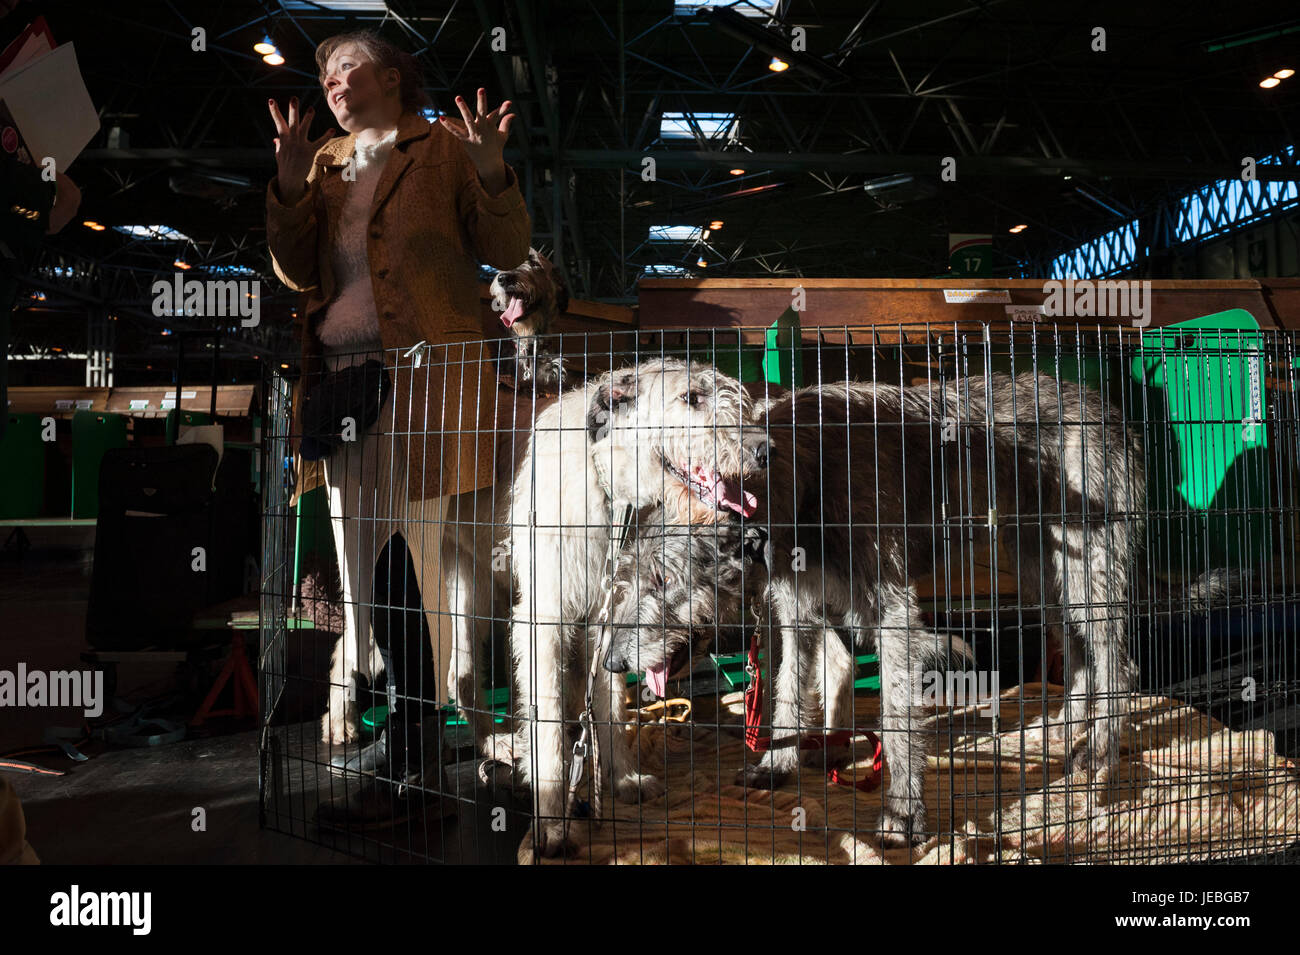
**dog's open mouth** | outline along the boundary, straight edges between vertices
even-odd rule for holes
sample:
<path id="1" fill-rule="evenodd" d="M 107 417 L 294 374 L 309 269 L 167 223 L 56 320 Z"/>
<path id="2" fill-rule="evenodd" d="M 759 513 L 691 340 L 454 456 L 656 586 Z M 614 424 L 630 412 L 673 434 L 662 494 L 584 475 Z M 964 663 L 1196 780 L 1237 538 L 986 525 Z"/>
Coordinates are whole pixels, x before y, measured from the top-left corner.
<path id="1" fill-rule="evenodd" d="M 508 304 L 505 310 L 501 314 L 501 320 L 505 327 L 509 328 L 524 315 L 526 308 L 525 302 L 521 297 L 511 296 L 508 300 Z"/>
<path id="2" fill-rule="evenodd" d="M 751 493 L 743 490 L 739 478 L 721 476 L 717 472 L 698 464 L 692 465 L 689 469 L 679 468 L 664 458 L 663 462 L 665 469 L 682 483 L 689 487 L 700 501 L 719 510 L 728 509 L 748 518 L 757 510 L 757 498 Z"/>
<path id="3" fill-rule="evenodd" d="M 666 685 L 670 678 L 689 664 L 690 658 L 690 648 L 688 644 L 684 644 L 676 650 L 667 661 L 645 670 L 645 682 L 655 696 L 662 698 L 666 696 Z"/>

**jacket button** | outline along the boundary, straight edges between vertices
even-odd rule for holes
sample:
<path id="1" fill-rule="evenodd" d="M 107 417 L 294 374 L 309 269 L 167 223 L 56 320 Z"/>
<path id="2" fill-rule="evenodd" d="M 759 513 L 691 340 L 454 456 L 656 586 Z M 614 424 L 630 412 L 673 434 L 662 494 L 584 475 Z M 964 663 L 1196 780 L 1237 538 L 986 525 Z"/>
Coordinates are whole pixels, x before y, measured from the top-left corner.
<path id="1" fill-rule="evenodd" d="M 395 317 L 393 312 L 389 311 L 385 311 L 383 314 L 384 318 L 390 320 Z"/>
<path id="2" fill-rule="evenodd" d="M 385 278 L 390 270 L 383 268 L 376 272 L 378 278 Z"/>
<path id="3" fill-rule="evenodd" d="M 378 230 L 372 230 L 371 234 L 371 238 L 377 239 L 381 238 L 382 233 Z"/>

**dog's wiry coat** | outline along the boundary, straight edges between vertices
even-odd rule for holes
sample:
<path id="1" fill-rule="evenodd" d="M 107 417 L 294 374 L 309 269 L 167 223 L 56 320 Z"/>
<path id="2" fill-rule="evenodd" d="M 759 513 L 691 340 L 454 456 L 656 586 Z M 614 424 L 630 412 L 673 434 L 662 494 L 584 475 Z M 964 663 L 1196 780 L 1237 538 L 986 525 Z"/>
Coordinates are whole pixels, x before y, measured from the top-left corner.
<path id="1" fill-rule="evenodd" d="M 1141 446 L 1097 393 L 1070 382 L 1028 375 L 964 379 L 942 389 L 847 383 L 804 388 L 769 404 L 764 415 L 769 439 L 765 480 L 746 483 L 763 501 L 758 511 L 770 534 L 766 550 L 772 617 L 768 646 L 780 645 L 781 664 L 773 690 L 773 747 L 741 776 L 748 785 L 777 785 L 797 764 L 797 747 L 780 738 L 798 733 L 800 688 L 805 684 L 810 632 L 822 634 L 833 620 L 858 620 L 857 633 L 874 636 L 881 662 L 883 739 L 890 780 L 880 827 L 886 843 L 919 840 L 925 828 L 922 788 L 927 750 L 912 734 L 929 720 L 917 704 L 920 673 L 930 659 L 947 655 L 950 642 L 923 624 L 915 580 L 941 567 L 945 532 L 968 541 L 966 553 L 991 551 L 990 525 L 1014 553 L 1022 602 L 1044 606 L 1047 625 L 1067 635 L 1079 652 L 1067 655 L 1075 664 L 1066 724 L 1073 728 L 1087 720 L 1089 700 L 1097 704 L 1085 747 L 1075 754 L 1076 768 L 1095 768 L 1115 754 L 1131 680 L 1124 626 L 1137 520 L 1145 494 Z"/>

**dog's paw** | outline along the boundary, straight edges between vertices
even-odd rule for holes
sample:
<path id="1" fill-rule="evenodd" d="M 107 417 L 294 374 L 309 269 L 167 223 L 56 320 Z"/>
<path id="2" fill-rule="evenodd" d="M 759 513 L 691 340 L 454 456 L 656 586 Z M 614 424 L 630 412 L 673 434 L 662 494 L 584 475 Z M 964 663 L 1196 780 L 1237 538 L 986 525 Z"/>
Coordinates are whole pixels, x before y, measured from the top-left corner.
<path id="1" fill-rule="evenodd" d="M 344 707 L 336 708 L 332 707 L 323 716 L 321 722 L 321 740 L 325 743 L 335 745 L 341 745 L 354 742 L 357 736 L 354 719 L 355 715 L 355 704 L 351 703 Z"/>
<path id="2" fill-rule="evenodd" d="M 653 800 L 662 795 L 666 790 L 666 785 L 660 777 L 650 774 L 632 773 L 619 780 L 615 788 L 616 795 L 619 801 L 634 804 Z"/>
<path id="3" fill-rule="evenodd" d="M 755 764 L 749 764 L 737 774 L 736 783 L 749 789 L 774 790 L 781 787 L 787 781 L 789 774 L 786 770 L 772 766 L 763 761 Z"/>
<path id="4" fill-rule="evenodd" d="M 1054 719 L 1050 719 L 1044 714 L 1039 714 L 1025 723 L 1025 735 L 1041 738 L 1046 727 L 1046 736 L 1049 740 L 1058 742 L 1066 739 L 1067 733 L 1066 717 L 1063 712 Z"/>
<path id="5" fill-rule="evenodd" d="M 574 841 L 565 837 L 562 826 L 557 823 L 544 826 L 535 826 L 525 838 L 521 845 L 517 854 L 518 861 L 522 864 L 529 864 L 543 858 L 573 858 L 577 855 L 578 847 Z"/>
<path id="6" fill-rule="evenodd" d="M 511 733 L 495 733 L 485 736 L 480 746 L 480 755 L 485 759 L 493 760 L 504 763 L 519 763 L 526 754 L 524 750 L 527 742 Z"/>
<path id="7" fill-rule="evenodd" d="M 1109 760 L 1105 747 L 1091 741 L 1086 736 L 1077 742 L 1072 747 L 1067 763 L 1067 773 L 1071 775 L 1082 773 L 1088 776 L 1095 776 L 1108 764 Z"/>
<path id="8" fill-rule="evenodd" d="M 887 807 L 882 810 L 877 826 L 882 846 L 889 849 L 909 848 L 920 843 L 924 837 L 924 811 L 919 809 L 909 814 Z"/>

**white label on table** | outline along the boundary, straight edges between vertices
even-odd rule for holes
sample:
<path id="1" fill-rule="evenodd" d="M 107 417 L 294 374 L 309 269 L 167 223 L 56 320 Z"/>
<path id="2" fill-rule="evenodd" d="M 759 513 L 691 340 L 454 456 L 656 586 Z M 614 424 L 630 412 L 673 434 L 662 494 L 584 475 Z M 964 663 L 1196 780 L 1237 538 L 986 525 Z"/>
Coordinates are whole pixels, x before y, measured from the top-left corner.
<path id="1" fill-rule="evenodd" d="M 1009 290 L 956 289 L 944 289 L 945 303 L 952 304 L 993 303 L 1010 303 Z"/>
<path id="2" fill-rule="evenodd" d="M 74 406 L 79 410 L 91 410 L 93 406 L 93 399 L 77 399 Z"/>
<path id="3" fill-rule="evenodd" d="M 129 410 L 134 411 L 148 410 L 150 404 L 149 399 L 131 399 L 129 402 Z"/>
<path id="4" fill-rule="evenodd" d="M 1044 314 L 1042 305 L 1007 305 L 1005 309 L 1008 319 L 1014 322 L 1040 322 Z"/>
<path id="5" fill-rule="evenodd" d="M 189 399 L 193 399 L 197 397 L 197 391 L 186 390 L 181 393 L 182 400 Z M 173 390 L 165 393 L 165 398 L 174 400 L 176 396 L 176 392 Z"/>
<path id="6" fill-rule="evenodd" d="M 56 410 L 61 411 L 67 411 L 74 410 L 74 399 L 57 399 L 55 402 Z"/>

